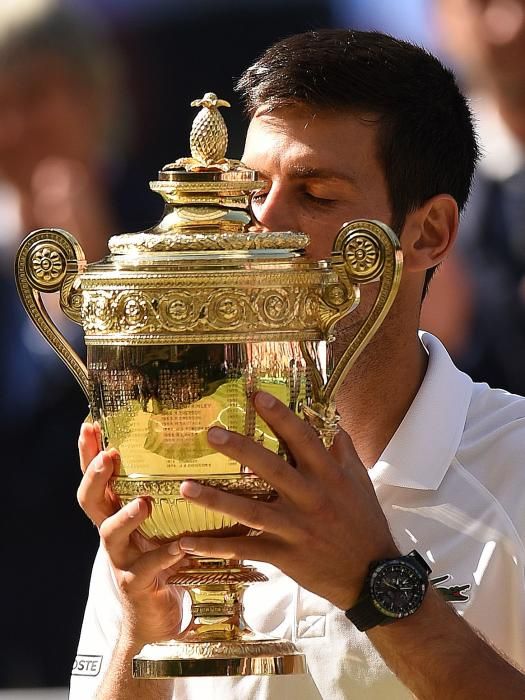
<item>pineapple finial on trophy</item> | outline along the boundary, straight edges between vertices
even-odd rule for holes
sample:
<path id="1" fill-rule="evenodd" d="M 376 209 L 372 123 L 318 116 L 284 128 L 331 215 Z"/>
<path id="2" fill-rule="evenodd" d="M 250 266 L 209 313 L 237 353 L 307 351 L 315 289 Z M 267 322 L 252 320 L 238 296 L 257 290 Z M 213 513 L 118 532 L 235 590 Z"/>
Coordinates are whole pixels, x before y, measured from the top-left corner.
<path id="1" fill-rule="evenodd" d="M 228 142 L 228 133 L 224 119 L 219 111 L 219 107 L 231 107 L 228 102 L 218 98 L 215 93 L 209 92 L 200 99 L 191 102 L 191 107 L 202 107 L 193 121 L 190 137 L 191 156 L 203 165 L 208 166 L 224 160 Z"/>
<path id="2" fill-rule="evenodd" d="M 193 122 L 190 135 L 190 141 L 191 157 L 180 158 L 175 162 L 164 166 L 163 171 L 184 168 L 187 172 L 212 171 L 221 171 L 226 172 L 236 169 L 242 165 L 238 160 L 227 159 L 225 156 L 228 143 L 228 133 L 225 121 L 219 111 L 219 107 L 230 107 L 230 103 L 217 97 L 214 92 L 206 92 L 202 98 L 191 102 L 192 107 L 201 107 Z"/>

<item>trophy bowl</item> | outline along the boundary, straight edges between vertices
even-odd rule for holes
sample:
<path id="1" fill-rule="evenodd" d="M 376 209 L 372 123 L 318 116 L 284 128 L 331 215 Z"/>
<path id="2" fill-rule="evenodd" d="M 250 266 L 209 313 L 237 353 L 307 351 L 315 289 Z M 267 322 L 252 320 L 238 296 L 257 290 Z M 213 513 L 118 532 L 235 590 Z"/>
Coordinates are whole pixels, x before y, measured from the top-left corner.
<path id="1" fill-rule="evenodd" d="M 286 447 L 255 411 L 251 397 L 260 389 L 272 394 L 313 425 L 327 447 L 337 431 L 336 393 L 345 376 L 383 320 L 397 292 L 402 264 L 399 244 L 391 229 L 377 221 L 354 221 L 344 225 L 335 237 L 332 254 L 328 260 L 314 261 L 303 255 L 309 239 L 304 233 L 254 231 L 249 202 L 252 193 L 266 187 L 257 174 L 238 161 L 226 159 L 227 130 L 218 107 L 228 105 L 210 92 L 193 104 L 201 107 L 190 134 L 191 156 L 165 166 L 150 187 L 165 199 L 162 221 L 146 231 L 114 236 L 109 240 L 109 256 L 88 266 L 78 242 L 69 233 L 55 228 L 33 231 L 20 246 L 16 261 L 16 279 L 22 302 L 33 321 L 76 377 L 88 398 L 92 419 L 100 423 L 104 447 L 118 449 L 121 459 L 120 471 L 111 479 L 111 488 L 122 506 L 140 495 L 148 498 L 152 511 L 139 530 L 150 542 L 167 542 L 186 534 L 212 536 L 257 535 L 233 519 L 185 500 L 180 493 L 181 482 L 191 479 L 251 498 L 269 501 L 277 496 L 270 486 L 241 464 L 212 449 L 206 440 L 209 427 L 218 425 L 243 434 L 286 458 Z M 186 588 L 191 598 L 191 622 L 175 640 L 147 645 L 133 661 L 133 675 L 143 678 L 214 675 L 305 673 L 305 659 L 290 641 L 265 637 L 252 631 L 244 619 L 242 597 L 247 584 L 267 580 L 264 575 L 242 562 L 193 557 L 190 565 L 179 570 L 168 582 Z M 377 298 L 356 334 L 336 363 L 333 352 L 334 325 L 358 305 L 360 285 L 377 282 Z M 63 313 L 83 326 L 87 351 L 86 365 L 73 351 L 48 316 L 40 294 L 59 291 Z"/>

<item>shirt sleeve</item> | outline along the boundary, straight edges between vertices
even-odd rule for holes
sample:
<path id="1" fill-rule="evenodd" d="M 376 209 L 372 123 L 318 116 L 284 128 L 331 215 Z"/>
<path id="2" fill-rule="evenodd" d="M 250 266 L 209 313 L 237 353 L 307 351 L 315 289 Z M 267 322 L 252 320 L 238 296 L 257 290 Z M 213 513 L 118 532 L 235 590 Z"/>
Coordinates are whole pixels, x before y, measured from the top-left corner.
<path id="1" fill-rule="evenodd" d="M 69 700 L 92 700 L 108 666 L 118 637 L 122 615 L 117 588 L 107 556 L 103 548 L 99 548 L 93 566 L 88 599 L 85 611 L 77 653 L 73 666 L 70 685 Z"/>

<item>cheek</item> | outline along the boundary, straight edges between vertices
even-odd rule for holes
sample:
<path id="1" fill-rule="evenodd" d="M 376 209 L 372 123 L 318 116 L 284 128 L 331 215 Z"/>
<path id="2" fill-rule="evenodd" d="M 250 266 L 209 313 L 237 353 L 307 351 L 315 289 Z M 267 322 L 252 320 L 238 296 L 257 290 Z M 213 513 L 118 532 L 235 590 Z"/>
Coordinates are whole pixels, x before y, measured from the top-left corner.
<path id="1" fill-rule="evenodd" d="M 306 251 L 307 257 L 316 260 L 326 259 L 331 255 L 334 241 L 340 228 L 348 219 L 334 219 L 324 216 L 311 216 L 301 222 L 303 227 L 302 231 L 308 234 L 310 238 L 310 244 Z"/>
<path id="2" fill-rule="evenodd" d="M 335 235 L 329 234 L 325 231 L 324 236 L 319 236 L 311 237 L 311 242 L 306 251 L 307 257 L 313 260 L 320 260 L 329 258 L 332 252 L 332 245 Z"/>

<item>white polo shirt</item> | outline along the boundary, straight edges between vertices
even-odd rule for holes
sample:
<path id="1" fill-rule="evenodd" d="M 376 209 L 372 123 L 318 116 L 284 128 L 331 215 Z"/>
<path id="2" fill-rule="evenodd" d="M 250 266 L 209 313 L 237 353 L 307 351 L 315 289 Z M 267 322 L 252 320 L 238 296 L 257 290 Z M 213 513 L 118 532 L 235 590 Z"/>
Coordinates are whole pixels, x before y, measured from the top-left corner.
<path id="1" fill-rule="evenodd" d="M 419 391 L 405 417 L 377 464 L 369 472 L 398 546 L 405 553 L 416 548 L 432 567 L 431 579 L 462 615 L 502 652 L 525 668 L 525 399 L 475 383 L 456 368 L 440 342 L 428 333 L 421 333 L 422 341 L 429 353 L 428 370 Z M 364 633 L 357 631 L 341 612 L 324 599 L 306 591 L 269 564 L 256 565 L 270 577 L 269 583 L 253 585 L 245 592 L 246 618 L 256 630 L 292 639 L 306 655 L 311 676 L 177 679 L 174 697 L 181 700 L 221 699 L 324 700 L 362 699 L 393 700 L 413 698 L 384 664 Z M 71 681 L 71 700 L 94 698 L 118 634 L 120 617 L 118 593 L 104 553 L 100 551 L 96 558 L 77 657 Z"/>

